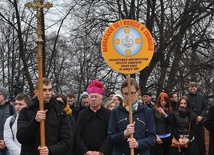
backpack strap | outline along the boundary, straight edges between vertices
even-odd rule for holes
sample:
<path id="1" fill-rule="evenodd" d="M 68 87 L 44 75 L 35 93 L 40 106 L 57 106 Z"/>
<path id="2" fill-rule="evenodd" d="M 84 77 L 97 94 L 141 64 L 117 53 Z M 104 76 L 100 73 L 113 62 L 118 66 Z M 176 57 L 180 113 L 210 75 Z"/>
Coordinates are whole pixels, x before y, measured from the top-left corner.
<path id="1" fill-rule="evenodd" d="M 13 125 L 16 119 L 17 114 L 15 112 L 14 116 L 13 114 L 10 120 L 10 123 L 9 123 L 11 131 L 13 138 L 14 141 L 14 134 L 12 128 Z"/>
<path id="2" fill-rule="evenodd" d="M 11 102 L 6 102 L 7 105 L 8 103 L 10 116 L 14 115 L 16 112 L 14 110 L 14 106 L 9 103 Z"/>
<path id="3" fill-rule="evenodd" d="M 14 109 L 13 105 L 9 104 L 9 107 L 10 115 L 13 115 L 14 113 Z"/>

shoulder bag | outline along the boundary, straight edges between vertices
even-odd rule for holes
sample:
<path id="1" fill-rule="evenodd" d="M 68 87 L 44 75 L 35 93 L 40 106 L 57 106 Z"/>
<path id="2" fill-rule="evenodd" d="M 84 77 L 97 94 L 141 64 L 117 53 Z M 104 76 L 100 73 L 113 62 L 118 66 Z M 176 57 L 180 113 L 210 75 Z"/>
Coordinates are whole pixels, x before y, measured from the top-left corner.
<path id="1" fill-rule="evenodd" d="M 172 140 L 171 147 L 178 147 L 178 152 L 181 152 L 181 148 L 188 148 L 188 144 L 181 145 L 177 139 L 173 136 Z M 190 132 L 191 122 L 189 123 L 188 136 Z M 180 139 L 188 139 L 184 137 L 182 138 Z"/>

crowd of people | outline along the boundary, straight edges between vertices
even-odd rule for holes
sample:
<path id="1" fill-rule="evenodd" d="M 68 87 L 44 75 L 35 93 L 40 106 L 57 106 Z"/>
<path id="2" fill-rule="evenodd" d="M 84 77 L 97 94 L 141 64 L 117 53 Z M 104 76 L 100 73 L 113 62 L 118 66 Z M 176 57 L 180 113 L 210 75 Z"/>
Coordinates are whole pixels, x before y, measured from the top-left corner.
<path id="1" fill-rule="evenodd" d="M 104 87 L 102 82 L 94 79 L 88 86 L 86 90 L 80 95 L 80 105 L 75 105 L 75 96 L 73 93 L 52 95 L 52 82 L 48 79 L 43 77 L 43 88 L 44 110 L 39 109 L 39 96 L 38 81 L 35 86 L 35 95 L 32 100 L 26 93 L 20 93 L 15 97 L 15 102 L 11 103 L 7 100 L 7 88 L 0 86 L 0 155 L 98 155 L 132 155 L 161 155 L 206 155 L 205 138 L 205 126 L 210 133 L 209 155 L 213 155 L 214 151 L 213 132 L 214 134 L 214 105 L 208 109 L 204 95 L 198 92 L 198 87 L 196 82 L 190 82 L 188 86 L 188 93 L 178 98 L 177 92 L 160 92 L 155 102 L 153 99 L 153 94 L 149 92 L 140 93 L 140 88 L 134 78 L 124 80 L 121 85 L 120 90 L 116 92 L 110 92 L 105 100 L 103 97 L 104 91 Z M 41 136 L 42 131 L 40 126 L 44 121 L 44 137 Z M 178 145 L 172 146 L 172 140 L 177 140 Z M 45 140 L 45 146 L 40 144 L 43 137 Z"/>

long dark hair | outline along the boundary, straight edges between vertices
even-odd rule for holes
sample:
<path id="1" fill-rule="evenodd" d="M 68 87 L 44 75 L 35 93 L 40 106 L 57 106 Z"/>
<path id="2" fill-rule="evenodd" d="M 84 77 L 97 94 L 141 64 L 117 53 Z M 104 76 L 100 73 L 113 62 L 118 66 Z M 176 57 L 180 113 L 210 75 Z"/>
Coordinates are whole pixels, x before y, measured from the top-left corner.
<path id="1" fill-rule="evenodd" d="M 190 120 L 194 119 L 193 118 L 193 111 L 190 104 L 189 100 L 187 96 L 182 96 L 178 102 L 177 105 L 176 110 L 179 115 L 179 109 L 181 100 L 185 100 L 187 104 L 186 112 L 187 112 L 190 117 Z"/>

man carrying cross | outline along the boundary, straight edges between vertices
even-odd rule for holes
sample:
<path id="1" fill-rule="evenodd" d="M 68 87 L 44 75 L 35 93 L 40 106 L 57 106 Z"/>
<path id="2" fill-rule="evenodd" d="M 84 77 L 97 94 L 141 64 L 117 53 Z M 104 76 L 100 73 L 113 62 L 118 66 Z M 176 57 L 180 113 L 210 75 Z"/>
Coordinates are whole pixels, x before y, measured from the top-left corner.
<path id="1" fill-rule="evenodd" d="M 36 18 L 37 16 L 37 37 L 36 44 L 37 42 L 38 62 L 38 81 L 35 88 L 35 93 L 36 97 L 30 105 L 26 108 L 22 109 L 19 116 L 17 128 L 17 137 L 18 141 L 22 144 L 21 149 L 21 155 L 70 155 L 73 142 L 72 132 L 70 123 L 68 117 L 61 104 L 57 101 L 52 98 L 52 86 L 51 82 L 47 79 L 43 78 L 42 55 L 42 46 L 43 40 L 42 40 L 41 19 L 41 13 L 44 8 L 49 9 L 53 5 L 50 3 L 43 4 L 43 0 L 38 0 L 33 3 L 29 2 L 25 4 L 25 7 L 36 9 L 37 11 Z"/>
<path id="2" fill-rule="evenodd" d="M 22 109 L 19 116 L 18 120 L 17 131 L 17 138 L 21 145 L 21 155 L 70 155 L 71 150 L 73 142 L 73 136 L 70 122 L 66 113 L 63 109 L 61 103 L 60 103 L 52 98 L 52 85 L 48 78 L 43 78 L 43 88 L 44 106 L 44 110 L 39 110 L 39 99 L 36 97 L 28 107 Z M 46 140 L 45 146 L 40 146 L 40 123 L 43 119 L 45 122 L 45 142 Z M 38 81 L 35 88 L 36 96 L 38 96 Z"/>

